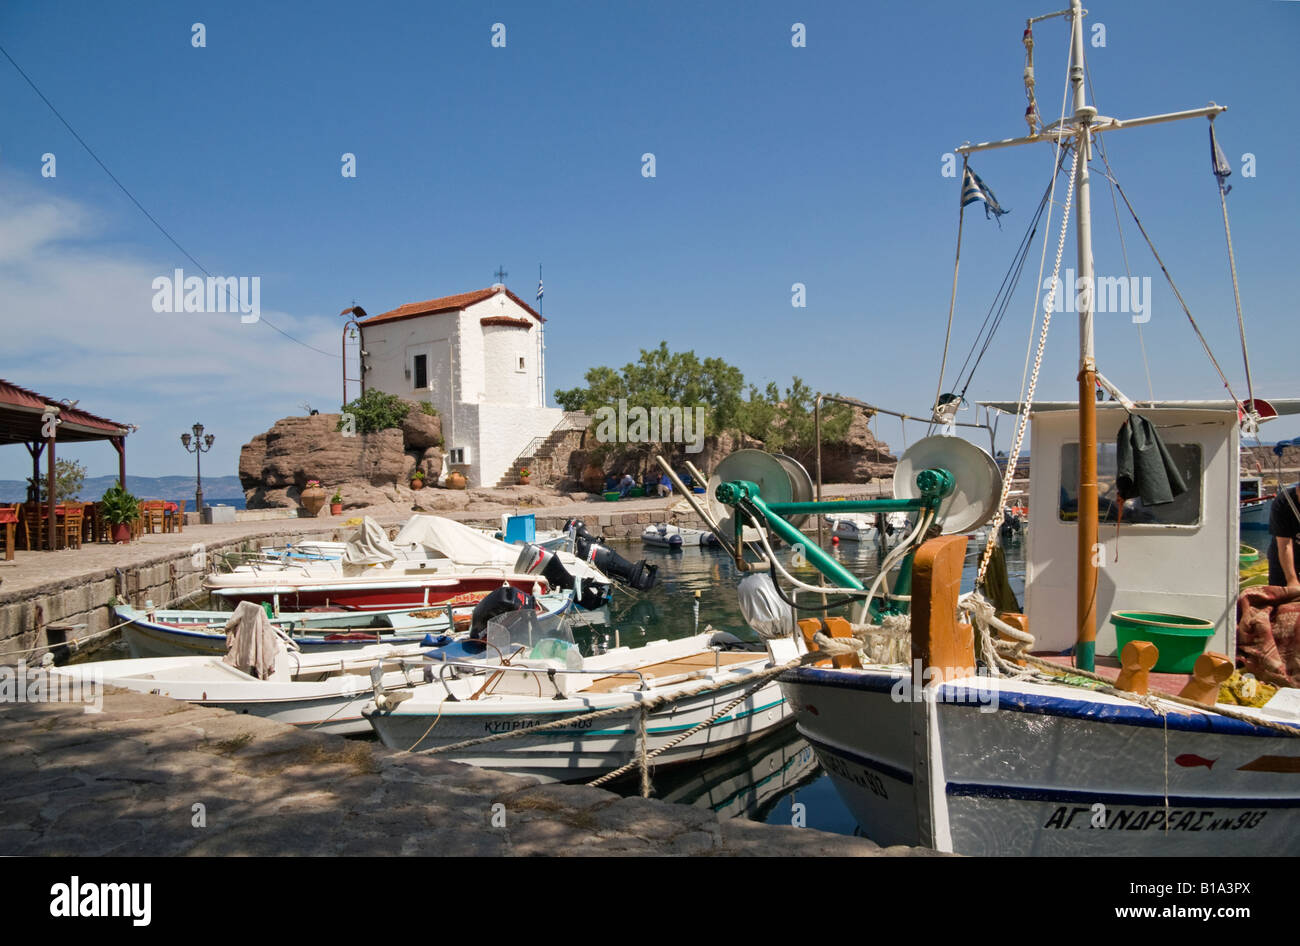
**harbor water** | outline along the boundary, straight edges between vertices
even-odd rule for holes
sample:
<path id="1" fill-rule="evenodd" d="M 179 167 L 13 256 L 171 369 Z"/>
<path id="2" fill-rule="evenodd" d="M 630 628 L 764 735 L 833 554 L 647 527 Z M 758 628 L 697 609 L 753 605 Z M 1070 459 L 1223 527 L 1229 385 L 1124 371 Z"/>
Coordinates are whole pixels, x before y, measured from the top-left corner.
<path id="1" fill-rule="evenodd" d="M 860 834 L 852 815 L 839 799 L 828 776 L 821 769 L 810 746 L 790 726 L 728 756 L 696 765 L 674 767 L 654 774 L 654 797 L 710 808 L 723 817 L 742 817 L 774 824 L 795 825 L 844 834 Z M 741 615 L 736 589 L 742 576 L 725 551 L 705 547 L 672 551 L 626 543 L 616 547 L 625 558 L 643 558 L 659 566 L 658 581 L 650 591 L 635 596 L 617 587 L 608 627 L 575 629 L 575 637 L 586 646 L 613 646 L 615 627 L 621 644 L 634 646 L 649 639 L 682 637 L 695 632 L 695 592 L 699 593 L 698 629 L 712 627 L 752 638 Z M 836 558 L 858 577 L 868 580 L 877 574 L 882 555 L 874 542 L 843 542 L 832 548 Z M 1011 586 L 1023 604 L 1024 576 L 1024 540 L 1016 537 L 1005 544 Z M 968 547 L 962 588 L 972 587 L 983 543 L 972 540 Z M 628 795 L 639 790 L 639 776 L 609 786 Z M 813 584 L 816 572 L 807 567 L 790 572 Z M 789 569 L 790 550 L 782 548 L 777 553 Z"/>

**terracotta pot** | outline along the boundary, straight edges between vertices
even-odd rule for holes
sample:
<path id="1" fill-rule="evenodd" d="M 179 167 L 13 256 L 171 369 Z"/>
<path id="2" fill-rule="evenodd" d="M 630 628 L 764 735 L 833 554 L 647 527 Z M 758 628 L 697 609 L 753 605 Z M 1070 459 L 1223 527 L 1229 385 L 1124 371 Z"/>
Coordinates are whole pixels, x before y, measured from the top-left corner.
<path id="1" fill-rule="evenodd" d="M 519 478 L 519 485 L 529 485 L 530 480 L 530 476 L 520 475 Z"/>
<path id="2" fill-rule="evenodd" d="M 129 543 L 131 536 L 131 523 L 122 523 L 111 525 L 111 539 L 114 544 L 124 544 Z"/>
<path id="3" fill-rule="evenodd" d="M 410 483 L 410 488 L 413 490 L 420 490 L 424 488 L 425 483 L 423 479 L 412 479 Z"/>
<path id="4" fill-rule="evenodd" d="M 330 514 L 333 516 L 338 516 L 342 514 L 343 508 L 343 503 L 330 503 Z"/>
<path id="5" fill-rule="evenodd" d="M 447 475 L 446 480 L 446 486 L 451 489 L 464 490 L 467 486 L 467 479 L 462 473 L 456 472 L 452 472 Z"/>
<path id="6" fill-rule="evenodd" d="M 327 504 L 327 494 L 323 488 L 319 487 L 305 489 L 301 492 L 299 501 L 308 517 L 316 517 L 321 509 Z"/>

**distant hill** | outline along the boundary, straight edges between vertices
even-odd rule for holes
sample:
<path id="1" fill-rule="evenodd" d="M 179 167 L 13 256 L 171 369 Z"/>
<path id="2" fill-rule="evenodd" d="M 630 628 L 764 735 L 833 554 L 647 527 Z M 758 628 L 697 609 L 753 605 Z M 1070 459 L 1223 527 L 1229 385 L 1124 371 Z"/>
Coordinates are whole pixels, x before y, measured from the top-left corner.
<path id="1" fill-rule="evenodd" d="M 155 477 L 133 476 L 128 474 L 126 486 L 129 492 L 141 499 L 160 499 L 173 501 L 188 500 L 188 509 L 194 506 L 195 480 L 186 476 L 165 476 Z M 243 492 L 238 475 L 204 477 L 204 503 L 223 502 L 243 506 Z M 87 501 L 99 499 L 107 489 L 117 481 L 116 475 L 86 477 L 80 495 L 81 499 Z M 0 502 L 10 503 L 24 501 L 26 497 L 26 481 L 0 480 Z"/>

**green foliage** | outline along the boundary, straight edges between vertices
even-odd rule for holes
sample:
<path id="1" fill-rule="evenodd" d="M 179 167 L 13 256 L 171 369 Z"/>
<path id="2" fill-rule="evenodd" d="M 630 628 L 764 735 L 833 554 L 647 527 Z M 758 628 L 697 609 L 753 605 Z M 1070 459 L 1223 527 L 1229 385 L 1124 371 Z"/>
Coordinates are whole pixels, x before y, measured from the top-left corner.
<path id="1" fill-rule="evenodd" d="M 86 469 L 80 462 L 63 459 L 57 459 L 55 465 L 55 494 L 56 502 L 78 500 L 84 484 Z M 36 493 L 40 502 L 46 502 L 48 477 L 42 476 L 36 479 Z M 28 477 L 29 491 L 33 481 L 31 477 Z"/>
<path id="2" fill-rule="evenodd" d="M 405 419 L 410 409 L 410 405 L 399 397 L 372 388 L 365 391 L 363 395 L 343 406 L 343 413 L 352 415 L 355 419 L 355 432 L 360 434 L 377 432 L 386 429 L 400 427 Z M 336 429 L 343 430 L 346 422 L 342 418 Z"/>
<path id="3" fill-rule="evenodd" d="M 555 400 L 566 410 L 593 413 L 602 408 L 616 408 L 620 399 L 625 399 L 629 408 L 679 407 L 685 410 L 703 406 L 706 410 L 705 433 L 715 433 L 735 426 L 742 403 L 743 375 L 738 369 L 717 358 L 699 359 L 693 351 L 671 353 L 664 341 L 656 349 L 642 350 L 638 361 L 624 366 L 620 372 L 605 366 L 592 367 L 585 375 L 586 387 L 555 391 Z"/>
<path id="4" fill-rule="evenodd" d="M 616 408 L 620 399 L 626 399 L 628 407 L 706 407 L 706 434 L 732 430 L 761 441 L 769 452 L 804 453 L 815 447 L 814 401 L 816 394 L 797 376 L 783 394 L 776 383 L 768 383 L 763 391 L 751 384 L 746 399 L 743 373 L 719 358 L 699 359 L 694 352 L 672 353 L 663 341 L 655 350 L 642 350 L 639 362 L 627 364 L 619 372 L 607 366 L 592 367 L 585 375 L 586 386 L 553 392 L 562 409 L 592 414 L 604 407 Z M 829 443 L 845 439 L 853 418 L 852 408 L 839 404 L 822 404 L 822 442 Z M 593 459 L 600 462 L 616 445 L 600 444 L 592 448 Z"/>
<path id="5" fill-rule="evenodd" d="M 438 410 L 432 405 L 431 401 L 425 400 L 420 402 L 420 408 L 422 413 L 429 416 L 438 416 Z"/>
<path id="6" fill-rule="evenodd" d="M 139 500 L 116 483 L 106 491 L 101 502 L 102 513 L 106 521 L 114 525 L 119 525 L 135 521 L 139 516 Z"/>

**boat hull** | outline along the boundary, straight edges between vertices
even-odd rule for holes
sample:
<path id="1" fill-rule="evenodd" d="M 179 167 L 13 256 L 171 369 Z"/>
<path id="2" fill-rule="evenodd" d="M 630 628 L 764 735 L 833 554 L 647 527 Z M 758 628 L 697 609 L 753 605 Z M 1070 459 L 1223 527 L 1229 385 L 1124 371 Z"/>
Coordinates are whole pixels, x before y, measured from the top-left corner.
<path id="1" fill-rule="evenodd" d="M 942 685 L 934 699 L 913 701 L 906 671 L 845 671 L 804 668 L 781 677 L 783 689 L 796 713 L 798 730 L 809 742 L 866 835 L 881 844 L 919 844 L 968 855 L 1293 855 L 1300 852 L 1300 772 L 1296 771 L 1298 740 L 1228 718 L 1194 713 L 1172 713 L 1163 718 L 1134 703 L 1096 698 L 1053 685 L 962 691 L 958 683 Z"/>
<path id="2" fill-rule="evenodd" d="M 517 737 L 439 755 L 450 760 L 537 778 L 545 782 L 589 780 L 636 759 L 639 709 L 630 704 L 626 713 L 575 723 L 573 728 Z M 432 714 L 371 714 L 371 722 L 383 743 L 393 749 L 419 751 L 491 735 L 522 730 L 602 709 L 608 701 L 557 700 L 555 710 L 536 706 L 527 711 L 499 710 L 471 702 L 445 703 L 435 726 L 431 730 Z M 713 725 L 706 727 L 654 759 L 655 768 L 717 757 L 793 721 L 779 686 L 773 679 Z M 647 751 L 662 747 L 721 710 L 751 684 L 742 682 L 672 702 L 651 713 L 647 725 Z"/>

